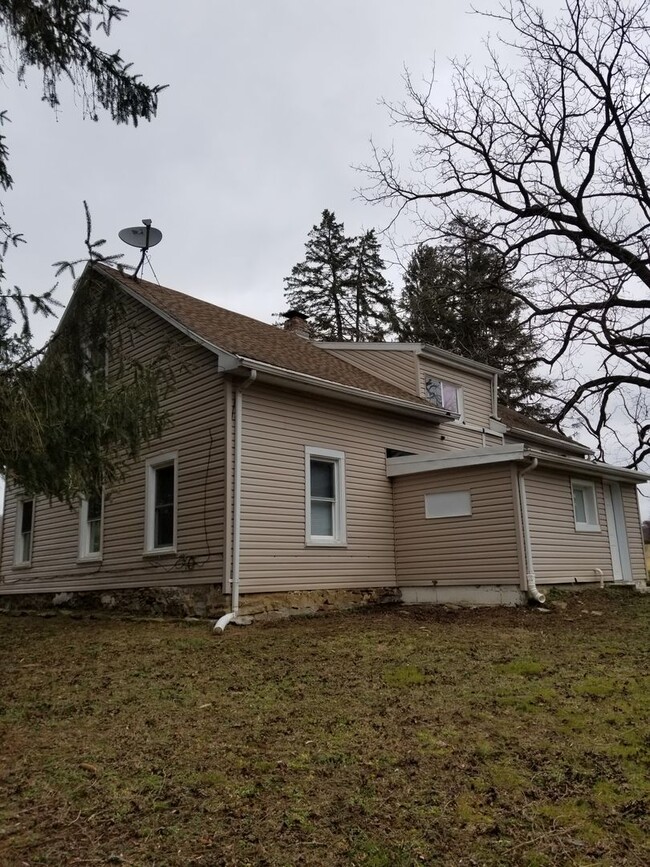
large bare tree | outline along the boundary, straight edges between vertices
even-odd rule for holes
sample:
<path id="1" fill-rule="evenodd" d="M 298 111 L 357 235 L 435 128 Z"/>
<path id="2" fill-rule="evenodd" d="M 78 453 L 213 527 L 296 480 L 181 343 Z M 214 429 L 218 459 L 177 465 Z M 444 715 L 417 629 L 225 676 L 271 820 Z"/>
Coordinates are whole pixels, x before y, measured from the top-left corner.
<path id="1" fill-rule="evenodd" d="M 551 18 L 530 0 L 512 0 L 483 15 L 500 30 L 497 44 L 488 45 L 489 65 L 479 72 L 467 62 L 454 62 L 453 96 L 439 105 L 433 78 L 421 89 L 406 75 L 407 100 L 390 108 L 394 120 L 415 130 L 420 135 L 410 171 L 402 172 L 393 151 L 375 150 L 368 198 L 415 210 L 430 236 L 435 237 L 441 226 L 474 207 L 488 223 L 484 240 L 506 256 L 516 256 L 520 270 L 534 279 L 525 297 L 532 319 L 543 323 L 549 339 L 545 362 L 564 365 L 565 387 L 558 388 L 556 422 L 578 417 L 597 440 L 602 457 L 606 443 L 627 438 L 630 466 L 637 466 L 650 455 L 649 391 L 650 381 L 650 46 L 650 0 L 564 0 L 558 18 Z M 574 350 L 585 345 L 592 348 L 577 359 Z"/>

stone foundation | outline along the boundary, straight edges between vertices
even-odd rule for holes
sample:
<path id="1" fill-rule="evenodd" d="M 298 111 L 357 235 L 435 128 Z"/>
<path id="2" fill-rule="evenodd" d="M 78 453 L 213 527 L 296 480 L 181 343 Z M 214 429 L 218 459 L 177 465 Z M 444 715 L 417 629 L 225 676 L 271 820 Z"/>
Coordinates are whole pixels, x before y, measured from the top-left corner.
<path id="1" fill-rule="evenodd" d="M 370 588 L 349 590 L 343 589 L 280 592 L 276 593 L 242 595 L 240 601 L 240 614 L 244 617 L 251 617 L 256 621 L 263 621 L 286 618 L 295 615 L 312 615 L 330 611 L 345 610 L 385 604 L 398 604 L 402 601 L 399 588 Z"/>
<path id="2" fill-rule="evenodd" d="M 108 613 L 119 616 L 217 619 L 230 610 L 230 599 L 222 593 L 221 585 L 206 584 L 175 587 L 156 587 L 95 591 L 25 594 L 0 596 L 0 613 L 48 613 L 58 611 L 69 613 Z M 326 612 L 401 602 L 400 591 L 395 588 L 372 588 L 355 590 L 334 589 L 330 590 L 298 591 L 242 595 L 240 599 L 240 614 L 245 618 L 262 621 L 286 618 L 295 615 L 311 615 Z"/>
<path id="3" fill-rule="evenodd" d="M 222 592 L 221 585 L 204 584 L 175 587 L 132 588 L 111 590 L 63 592 L 51 594 L 40 593 L 0 596 L 0 610 L 8 613 L 61 611 L 84 613 L 109 613 L 140 617 L 199 618 L 218 618 L 229 610 L 227 597 Z"/>

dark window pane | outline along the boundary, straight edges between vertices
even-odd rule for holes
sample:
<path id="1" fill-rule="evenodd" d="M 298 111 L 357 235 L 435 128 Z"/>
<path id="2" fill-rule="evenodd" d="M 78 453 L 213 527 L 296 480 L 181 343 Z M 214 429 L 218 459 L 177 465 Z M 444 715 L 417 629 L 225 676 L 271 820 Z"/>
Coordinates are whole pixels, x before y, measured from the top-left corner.
<path id="1" fill-rule="evenodd" d="M 428 378 L 426 381 L 426 397 L 431 403 L 438 407 L 442 407 L 442 383 L 438 380 Z"/>
<path id="2" fill-rule="evenodd" d="M 91 554 L 100 552 L 101 546 L 101 520 L 95 520 L 88 523 L 88 553 Z"/>
<path id="3" fill-rule="evenodd" d="M 155 513 L 155 523 L 154 546 L 157 548 L 173 546 L 174 540 L 174 509 L 173 505 L 157 507 Z"/>
<path id="4" fill-rule="evenodd" d="M 334 463 L 312 459 L 310 463 L 311 483 L 311 496 L 317 498 L 334 499 L 335 495 L 334 490 Z"/>
<path id="5" fill-rule="evenodd" d="M 162 506 L 173 505 L 174 501 L 174 464 L 162 467 L 155 470 L 156 478 L 155 505 Z"/>
<path id="6" fill-rule="evenodd" d="M 27 500 L 22 503 L 21 529 L 21 533 L 31 533 L 33 518 L 33 500 Z"/>
<path id="7" fill-rule="evenodd" d="M 329 537 L 333 536 L 333 512 L 334 504 L 330 502 L 316 501 L 312 501 L 311 508 L 311 532 L 312 536 L 320 536 Z"/>
<path id="8" fill-rule="evenodd" d="M 22 549 L 21 562 L 29 562 L 31 559 L 32 535 L 31 531 L 27 531 L 22 534 Z"/>
<path id="9" fill-rule="evenodd" d="M 101 519 L 102 505 L 102 501 L 101 497 L 95 497 L 90 498 L 88 501 L 87 510 L 87 518 L 88 522 L 99 520 Z"/>

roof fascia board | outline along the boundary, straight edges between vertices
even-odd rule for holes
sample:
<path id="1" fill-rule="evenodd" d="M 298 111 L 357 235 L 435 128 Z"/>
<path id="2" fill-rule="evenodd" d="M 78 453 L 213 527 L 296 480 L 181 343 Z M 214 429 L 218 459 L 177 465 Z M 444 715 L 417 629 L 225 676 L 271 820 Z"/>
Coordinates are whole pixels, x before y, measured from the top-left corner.
<path id="1" fill-rule="evenodd" d="M 496 374 L 501 374 L 503 371 L 499 369 L 470 359 L 466 359 L 453 353 L 438 348 L 427 344 L 420 344 L 420 353 L 423 357 L 433 359 L 452 367 L 469 370 L 486 378 L 491 378 Z"/>
<path id="2" fill-rule="evenodd" d="M 322 341 L 312 340 L 311 342 L 320 348 L 331 350 L 391 351 L 412 352 L 417 353 L 421 351 L 423 345 L 419 343 L 394 342 L 386 343 L 377 342 L 371 343 L 363 343 Z"/>
<path id="3" fill-rule="evenodd" d="M 334 395 L 340 399 L 346 399 L 350 402 L 362 404 L 424 419 L 437 423 L 455 420 L 459 415 L 435 409 L 407 401 L 318 378 L 307 374 L 303 374 L 244 357 L 241 361 L 241 367 L 248 370 L 255 369 L 258 373 L 258 380 L 286 386 L 290 382 L 293 387 L 302 386 L 299 390 L 330 396 Z"/>
<path id="4" fill-rule="evenodd" d="M 540 464 L 545 467 L 558 468 L 579 475 L 589 475 L 640 484 L 650 480 L 650 475 L 636 471 L 578 458 L 555 456 L 539 450 L 527 448 L 522 444 L 508 446 L 450 452 L 444 455 L 423 454 L 387 459 L 387 473 L 389 477 L 424 472 L 428 472 L 508 461 L 519 461 L 529 458 L 537 458 Z"/>
<path id="5" fill-rule="evenodd" d="M 423 343 L 408 343 L 402 342 L 380 343 L 362 343 L 321 341 L 312 341 L 321 348 L 338 351 L 342 350 L 367 351 L 391 351 L 412 352 L 428 358 L 433 358 L 450 366 L 470 370 L 487 378 L 502 372 L 501 370 L 457 355 Z"/>
<path id="6" fill-rule="evenodd" d="M 146 307 L 182 333 L 206 349 L 219 356 L 219 367 L 223 370 L 232 370 L 240 365 L 239 357 L 208 341 L 180 322 L 174 317 L 144 297 L 112 275 L 102 271 L 103 274 L 128 295 Z"/>
<path id="7" fill-rule="evenodd" d="M 392 458 L 387 458 L 387 477 L 393 477 L 418 473 L 462 468 L 503 462 L 522 461 L 526 456 L 524 445 L 510 445 L 498 447 L 453 451 L 442 455 L 424 454 Z"/>
<path id="8" fill-rule="evenodd" d="M 557 439 L 553 437 L 528 431 L 524 429 L 513 427 L 507 427 L 507 431 L 515 438 L 525 440 L 529 440 L 535 443 L 552 446 L 558 449 L 563 448 L 569 451 L 572 451 L 582 455 L 592 455 L 593 451 L 587 447 L 579 443 Z"/>
<path id="9" fill-rule="evenodd" d="M 573 471 L 577 475 L 592 475 L 619 481 L 627 481 L 637 485 L 650 480 L 650 474 L 610 465 L 603 462 L 593 461 L 576 458 L 556 456 L 534 449 L 526 449 L 526 455 L 537 458 L 541 465 Z"/>

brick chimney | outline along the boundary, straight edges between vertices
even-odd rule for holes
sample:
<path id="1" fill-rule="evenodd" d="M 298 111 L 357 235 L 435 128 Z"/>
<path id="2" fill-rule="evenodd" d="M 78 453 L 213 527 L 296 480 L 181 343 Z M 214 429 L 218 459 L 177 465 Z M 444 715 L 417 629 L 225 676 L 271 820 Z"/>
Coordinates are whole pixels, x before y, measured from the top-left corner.
<path id="1" fill-rule="evenodd" d="M 303 338 L 309 339 L 311 335 L 311 330 L 307 316 L 300 311 L 295 309 L 290 309 L 281 315 L 285 317 L 284 330 L 292 332 Z"/>

